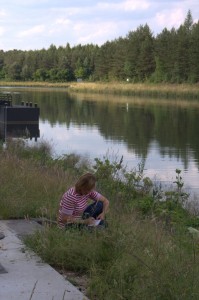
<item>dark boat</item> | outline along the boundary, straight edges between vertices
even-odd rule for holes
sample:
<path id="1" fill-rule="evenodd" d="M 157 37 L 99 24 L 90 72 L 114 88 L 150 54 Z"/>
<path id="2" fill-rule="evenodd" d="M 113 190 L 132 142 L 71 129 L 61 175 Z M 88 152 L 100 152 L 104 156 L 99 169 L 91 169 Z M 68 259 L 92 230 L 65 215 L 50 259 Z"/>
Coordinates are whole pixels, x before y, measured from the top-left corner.
<path id="1" fill-rule="evenodd" d="M 39 127 L 39 118 L 40 110 L 37 105 L 30 102 L 23 103 L 22 101 L 20 105 L 14 105 L 12 99 L 12 93 L 0 93 L 0 139 L 4 140 L 9 137 L 25 137 L 30 139 L 35 138 L 35 141 L 40 136 Z"/>

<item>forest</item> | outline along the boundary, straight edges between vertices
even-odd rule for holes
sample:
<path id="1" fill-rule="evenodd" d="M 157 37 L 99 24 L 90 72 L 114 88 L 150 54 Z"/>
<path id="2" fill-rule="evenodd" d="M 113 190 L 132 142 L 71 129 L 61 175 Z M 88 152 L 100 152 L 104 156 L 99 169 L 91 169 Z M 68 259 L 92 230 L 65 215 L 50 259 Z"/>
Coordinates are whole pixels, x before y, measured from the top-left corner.
<path id="1" fill-rule="evenodd" d="M 0 81 L 32 81 L 55 82 L 68 82 L 75 81 L 79 78 L 85 81 L 121 81 L 137 83 L 137 82 L 168 83 L 199 83 L 199 21 L 194 24 L 191 11 L 189 10 L 183 23 L 177 29 L 173 28 L 169 31 L 166 27 L 155 37 L 147 24 L 141 25 L 135 30 L 128 33 L 125 38 L 121 37 L 112 41 L 108 41 L 100 46 L 91 44 L 85 45 L 80 44 L 73 47 L 68 43 L 64 46 L 55 47 L 52 43 L 48 49 L 22 51 L 15 49 L 7 51 L 0 50 Z"/>

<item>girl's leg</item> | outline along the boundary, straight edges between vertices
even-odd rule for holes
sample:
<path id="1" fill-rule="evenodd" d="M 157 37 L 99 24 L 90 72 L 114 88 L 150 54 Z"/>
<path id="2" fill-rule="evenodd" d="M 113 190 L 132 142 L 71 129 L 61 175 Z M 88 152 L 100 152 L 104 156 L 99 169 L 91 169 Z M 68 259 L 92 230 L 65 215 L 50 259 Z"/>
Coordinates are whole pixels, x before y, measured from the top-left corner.
<path id="1" fill-rule="evenodd" d="M 99 215 L 102 213 L 103 209 L 103 203 L 101 201 L 97 201 L 97 202 L 90 204 L 85 210 L 83 214 L 83 219 L 87 218 L 92 217 L 96 219 L 98 216 Z"/>
<path id="2" fill-rule="evenodd" d="M 85 210 L 82 217 L 84 219 L 91 217 L 95 218 L 95 219 L 102 213 L 103 209 L 103 203 L 100 201 L 96 201 L 98 202 L 89 205 Z M 105 220 L 101 220 L 99 225 L 104 226 L 102 227 L 107 227 L 107 222 Z"/>

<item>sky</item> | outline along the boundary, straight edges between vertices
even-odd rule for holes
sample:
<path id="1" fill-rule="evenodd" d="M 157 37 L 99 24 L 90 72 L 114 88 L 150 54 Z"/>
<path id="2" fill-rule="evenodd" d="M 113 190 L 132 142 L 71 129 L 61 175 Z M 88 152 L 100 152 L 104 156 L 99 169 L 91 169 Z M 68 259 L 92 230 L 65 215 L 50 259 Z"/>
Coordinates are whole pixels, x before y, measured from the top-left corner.
<path id="1" fill-rule="evenodd" d="M 22 50 L 38 50 L 43 48 L 48 49 L 53 43 L 56 47 L 65 46 L 68 42 L 72 48 L 74 45 L 96 44 L 101 45 L 108 41 L 127 36 L 130 31 L 134 31 L 141 25 L 148 24 L 154 36 L 161 32 L 165 27 L 170 30 L 173 27 L 178 28 L 185 20 L 188 10 L 191 11 L 194 22 L 197 22 L 199 18 L 199 0 L 113 0 L 115 1 L 107 0 L 44 0 L 0 0 L 0 50 L 6 51 L 15 49 Z"/>

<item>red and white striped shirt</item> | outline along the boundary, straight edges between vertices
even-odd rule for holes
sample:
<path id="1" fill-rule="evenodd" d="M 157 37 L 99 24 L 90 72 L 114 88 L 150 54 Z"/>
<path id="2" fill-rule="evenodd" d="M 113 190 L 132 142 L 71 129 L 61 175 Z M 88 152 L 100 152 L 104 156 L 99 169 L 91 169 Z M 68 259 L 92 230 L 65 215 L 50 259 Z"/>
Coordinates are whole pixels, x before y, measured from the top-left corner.
<path id="1" fill-rule="evenodd" d="M 91 191 L 91 192 L 85 195 L 81 195 L 77 193 L 76 192 L 74 186 L 64 193 L 61 199 L 60 203 L 58 220 L 58 224 L 60 228 L 64 228 L 66 226 L 65 225 L 62 221 L 62 216 L 64 215 L 68 215 L 72 216 L 76 219 L 81 219 L 82 215 L 88 204 L 88 200 L 91 199 L 95 201 L 99 200 L 101 196 L 101 194 L 95 191 Z"/>

